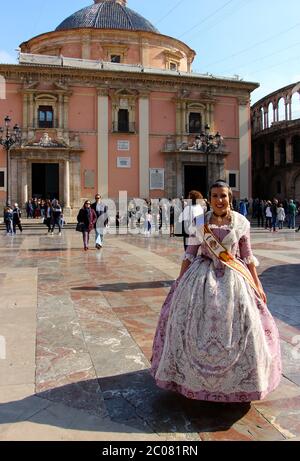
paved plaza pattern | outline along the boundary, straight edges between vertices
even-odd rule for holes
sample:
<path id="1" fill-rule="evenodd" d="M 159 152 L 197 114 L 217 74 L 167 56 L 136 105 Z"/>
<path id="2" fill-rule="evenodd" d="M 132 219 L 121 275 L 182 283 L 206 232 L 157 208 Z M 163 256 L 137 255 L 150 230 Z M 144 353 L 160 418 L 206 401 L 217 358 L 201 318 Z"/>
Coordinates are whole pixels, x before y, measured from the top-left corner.
<path id="1" fill-rule="evenodd" d="M 261 441 L 300 440 L 300 234 L 288 229 L 274 233 L 253 228 L 251 234 L 253 249 L 260 262 L 258 270 L 268 297 L 268 304 L 280 331 L 283 360 L 283 374 L 280 386 L 263 401 L 241 404 L 232 404 L 193 401 L 157 387 L 149 373 L 152 342 L 161 307 L 173 281 L 178 275 L 183 251 L 181 239 L 165 236 L 145 238 L 141 235 L 107 235 L 103 249 L 99 251 L 93 248 L 85 253 L 82 248 L 81 235 L 70 229 L 64 231 L 62 236 L 47 236 L 42 228 L 27 229 L 15 237 L 0 235 L 1 266 L 0 271 L 0 333 L 2 346 L 0 364 L 0 440 L 149 440 L 166 441 L 248 440 Z"/>

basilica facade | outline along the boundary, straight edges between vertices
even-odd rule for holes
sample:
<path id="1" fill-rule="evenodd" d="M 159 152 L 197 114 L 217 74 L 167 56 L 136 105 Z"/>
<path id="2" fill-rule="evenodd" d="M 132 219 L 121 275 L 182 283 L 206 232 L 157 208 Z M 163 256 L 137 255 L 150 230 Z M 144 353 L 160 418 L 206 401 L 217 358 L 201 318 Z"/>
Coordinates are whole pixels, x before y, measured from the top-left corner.
<path id="1" fill-rule="evenodd" d="M 250 95 L 258 84 L 231 78 L 218 78 L 212 75 L 192 73 L 192 66 L 195 53 L 188 45 L 177 39 L 162 34 L 147 20 L 129 8 L 125 0 L 94 0 L 94 4 L 86 7 L 67 18 L 53 31 L 44 33 L 20 44 L 19 64 L 0 64 L 0 75 L 5 83 L 5 96 L 0 101 L 0 120 L 9 115 L 14 123 L 18 123 L 22 130 L 21 142 L 11 147 L 8 155 L 0 150 L 0 203 L 5 204 L 8 186 L 10 199 L 23 205 L 30 197 L 59 198 L 67 214 L 75 214 L 85 198 L 92 198 L 98 191 L 104 197 L 118 199 L 119 191 L 127 191 L 128 197 L 152 198 L 167 197 L 180 197 L 193 188 L 206 193 L 207 184 L 221 177 L 229 181 L 237 198 L 251 197 L 251 162 Z M 223 138 L 222 148 L 216 151 L 204 152 L 194 149 L 194 141 L 208 124 L 211 133 L 220 132 Z"/>

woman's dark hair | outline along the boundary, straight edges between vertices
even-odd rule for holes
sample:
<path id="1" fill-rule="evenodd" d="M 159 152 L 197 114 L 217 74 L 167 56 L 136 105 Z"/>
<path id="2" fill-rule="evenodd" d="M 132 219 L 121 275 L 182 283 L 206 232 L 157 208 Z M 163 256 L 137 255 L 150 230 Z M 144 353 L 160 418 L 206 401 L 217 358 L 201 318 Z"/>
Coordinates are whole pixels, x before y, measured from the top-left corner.
<path id="1" fill-rule="evenodd" d="M 211 200 L 211 192 L 213 188 L 218 188 L 225 187 L 229 190 L 228 191 L 229 200 L 231 208 L 232 208 L 232 203 L 233 195 L 232 190 L 228 183 L 226 181 L 219 179 L 216 181 L 210 186 L 209 191 L 209 200 Z"/>
<path id="2" fill-rule="evenodd" d="M 195 205 L 199 199 L 203 199 L 203 197 L 201 193 L 202 192 L 200 192 L 196 190 L 191 190 L 188 195 L 188 199 L 191 199 L 192 201 L 192 205 Z"/>

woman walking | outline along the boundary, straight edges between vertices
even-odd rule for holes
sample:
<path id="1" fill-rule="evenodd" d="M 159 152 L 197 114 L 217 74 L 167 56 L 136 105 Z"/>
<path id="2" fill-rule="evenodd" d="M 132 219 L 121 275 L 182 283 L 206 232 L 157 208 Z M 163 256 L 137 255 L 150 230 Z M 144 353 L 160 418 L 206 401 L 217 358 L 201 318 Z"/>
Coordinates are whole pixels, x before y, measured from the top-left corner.
<path id="1" fill-rule="evenodd" d="M 91 202 L 88 200 L 86 200 L 83 206 L 79 211 L 77 218 L 78 224 L 81 225 L 81 229 L 83 238 L 84 250 L 87 251 L 88 249 L 89 239 L 89 235 L 95 224 L 97 220 L 97 216 L 95 211 L 91 207 Z"/>
<path id="2" fill-rule="evenodd" d="M 225 402 L 242 402 L 262 399 L 279 385 L 281 373 L 281 360 L 278 330 L 266 304 L 266 296 L 257 275 L 256 269 L 257 261 L 252 252 L 250 241 L 250 223 L 244 216 L 232 210 L 232 191 L 225 181 L 218 181 L 210 187 L 210 203 L 213 210 L 206 214 L 205 225 L 198 229 L 199 243 L 187 247 L 182 265 L 180 276 L 173 286 L 163 306 L 154 340 L 151 372 L 158 386 L 180 393 L 191 399 Z M 200 248 L 201 254 L 196 256 Z"/>

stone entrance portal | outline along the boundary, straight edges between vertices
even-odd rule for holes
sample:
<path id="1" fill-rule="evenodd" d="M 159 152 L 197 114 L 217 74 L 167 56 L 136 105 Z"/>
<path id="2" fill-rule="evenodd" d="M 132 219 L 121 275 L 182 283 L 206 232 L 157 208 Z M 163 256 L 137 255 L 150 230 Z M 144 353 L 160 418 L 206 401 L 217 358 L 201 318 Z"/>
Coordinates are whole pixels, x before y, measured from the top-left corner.
<path id="1" fill-rule="evenodd" d="M 60 199 L 59 194 L 59 163 L 32 163 L 32 197 L 42 198 L 47 199 Z"/>
<path id="2" fill-rule="evenodd" d="M 54 198 L 58 198 L 64 209 L 65 216 L 76 215 L 82 205 L 81 190 L 81 171 L 80 158 L 83 150 L 78 148 L 49 148 L 24 146 L 10 151 L 10 191 L 13 202 L 18 202 L 23 208 L 27 201 L 33 197 Z"/>

